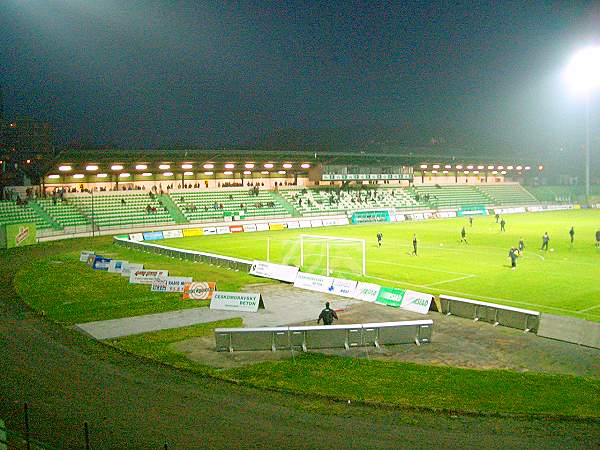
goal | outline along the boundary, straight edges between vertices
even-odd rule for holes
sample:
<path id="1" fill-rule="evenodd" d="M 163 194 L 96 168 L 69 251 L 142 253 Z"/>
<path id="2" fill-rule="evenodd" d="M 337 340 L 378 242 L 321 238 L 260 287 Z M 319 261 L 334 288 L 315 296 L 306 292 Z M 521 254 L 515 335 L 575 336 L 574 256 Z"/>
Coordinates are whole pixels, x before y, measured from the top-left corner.
<path id="1" fill-rule="evenodd" d="M 326 266 L 326 274 L 331 276 L 335 264 L 336 270 L 343 270 L 350 273 L 357 273 L 366 276 L 366 247 L 364 239 L 348 238 L 329 236 L 302 234 L 300 236 L 300 267 L 303 268 L 309 255 L 309 251 L 315 251 L 320 258 L 324 257 Z"/>

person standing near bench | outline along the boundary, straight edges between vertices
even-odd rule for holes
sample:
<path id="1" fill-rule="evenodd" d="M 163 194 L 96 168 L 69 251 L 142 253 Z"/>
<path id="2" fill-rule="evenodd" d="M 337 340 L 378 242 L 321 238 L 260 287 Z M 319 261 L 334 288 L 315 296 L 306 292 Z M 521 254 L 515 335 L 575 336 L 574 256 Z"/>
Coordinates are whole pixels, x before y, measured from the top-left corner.
<path id="1" fill-rule="evenodd" d="M 326 302 L 325 307 L 321 312 L 317 321 L 318 325 L 322 319 L 323 320 L 323 324 L 326 325 L 332 325 L 334 319 L 338 321 L 338 316 L 334 310 L 330 309 L 330 305 L 329 302 Z"/>

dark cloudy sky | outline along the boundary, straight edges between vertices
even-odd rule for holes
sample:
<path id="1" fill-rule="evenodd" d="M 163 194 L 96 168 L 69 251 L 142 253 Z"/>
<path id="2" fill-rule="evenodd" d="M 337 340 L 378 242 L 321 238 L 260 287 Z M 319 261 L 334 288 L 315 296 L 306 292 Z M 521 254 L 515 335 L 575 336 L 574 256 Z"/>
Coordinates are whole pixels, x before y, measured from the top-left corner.
<path id="1" fill-rule="evenodd" d="M 552 1 L 458 1 L 440 2 L 410 1 L 346 1 L 38 0 L 0 0 L 0 81 L 5 93 L 6 114 L 28 114 L 53 123 L 58 144 L 81 140 L 132 147 L 166 147 L 175 143 L 207 146 L 261 143 L 266 136 L 289 130 L 359 130 L 410 144 L 425 142 L 433 135 L 453 144 L 509 149 L 532 154 L 580 145 L 582 138 L 582 101 L 569 95 L 559 75 L 571 53 L 581 46 L 599 40 L 600 26 L 600 2 Z M 594 107 L 600 117 L 599 98 Z"/>

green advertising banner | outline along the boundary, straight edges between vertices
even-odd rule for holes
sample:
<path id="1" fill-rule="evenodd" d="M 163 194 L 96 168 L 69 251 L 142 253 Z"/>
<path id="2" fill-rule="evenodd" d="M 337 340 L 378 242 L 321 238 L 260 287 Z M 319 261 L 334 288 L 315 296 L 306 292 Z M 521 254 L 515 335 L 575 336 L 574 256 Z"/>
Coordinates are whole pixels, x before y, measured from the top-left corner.
<path id="1" fill-rule="evenodd" d="M 380 210 L 378 211 L 363 211 L 353 212 L 351 220 L 352 224 L 371 222 L 390 222 L 390 215 L 388 210 Z"/>
<path id="2" fill-rule="evenodd" d="M 379 293 L 375 301 L 375 303 L 381 304 L 394 307 L 400 307 L 404 298 L 406 291 L 402 289 L 385 287 L 382 286 L 379 291 Z"/>
<path id="3" fill-rule="evenodd" d="M 6 248 L 10 248 L 19 247 L 27 245 L 32 245 L 37 243 L 36 238 L 36 225 L 33 223 L 24 223 L 22 224 L 12 224 L 4 226 L 4 240 Z"/>

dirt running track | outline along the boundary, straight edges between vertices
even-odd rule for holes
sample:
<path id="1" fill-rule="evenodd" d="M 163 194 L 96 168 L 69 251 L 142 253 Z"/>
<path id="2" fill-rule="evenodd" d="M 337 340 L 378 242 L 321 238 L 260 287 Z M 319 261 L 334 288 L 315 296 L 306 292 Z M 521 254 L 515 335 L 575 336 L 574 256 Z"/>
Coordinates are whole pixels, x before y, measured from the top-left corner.
<path id="1" fill-rule="evenodd" d="M 19 412 L 20 405 L 26 401 L 30 404 L 32 436 L 57 447 L 83 448 L 83 421 L 90 422 L 91 448 L 160 448 L 168 440 L 170 448 L 303 447 L 375 447 L 430 448 L 453 447 L 484 448 L 502 447 L 555 448 L 597 448 L 600 438 L 597 423 L 585 423 L 505 418 L 485 418 L 437 415 L 333 403 L 244 388 L 156 365 L 119 353 L 37 317 L 19 303 L 0 302 L 0 415 L 11 429 L 22 430 L 22 416 Z"/>

